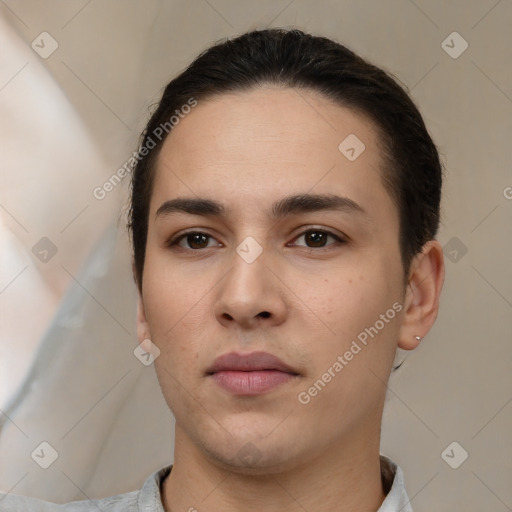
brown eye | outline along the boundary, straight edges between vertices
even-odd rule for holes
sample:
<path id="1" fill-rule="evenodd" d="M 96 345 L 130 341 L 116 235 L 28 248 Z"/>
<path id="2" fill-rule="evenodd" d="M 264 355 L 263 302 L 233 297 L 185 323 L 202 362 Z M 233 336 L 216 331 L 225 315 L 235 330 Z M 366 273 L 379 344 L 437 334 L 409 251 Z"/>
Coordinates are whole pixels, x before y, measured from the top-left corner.
<path id="1" fill-rule="evenodd" d="M 322 247 L 324 246 L 328 236 L 324 233 L 323 232 L 313 231 L 314 232 L 309 232 L 305 235 L 305 239 L 307 243 L 309 242 L 314 247 Z"/>
<path id="2" fill-rule="evenodd" d="M 207 239 L 209 238 L 208 235 L 198 233 L 196 234 L 188 234 L 185 238 L 190 245 L 191 248 L 195 249 L 200 248 L 204 248 L 204 246 L 205 242 L 207 247 Z"/>
<path id="3" fill-rule="evenodd" d="M 328 247 L 337 243 L 342 243 L 345 241 L 338 236 L 328 231 L 317 229 L 311 229 L 306 231 L 300 235 L 294 240 L 298 240 L 303 237 L 304 237 L 306 244 L 305 246 L 309 248 L 321 248 Z M 329 237 L 334 238 L 336 242 L 326 245 L 326 243 Z"/>
<path id="4" fill-rule="evenodd" d="M 169 242 L 168 246 L 178 246 L 185 249 L 189 249 L 196 250 L 208 248 L 208 240 L 213 238 L 212 236 L 202 232 L 193 231 L 195 232 L 191 232 L 185 233 L 170 242 Z M 180 242 L 185 239 L 187 246 L 183 246 Z"/>

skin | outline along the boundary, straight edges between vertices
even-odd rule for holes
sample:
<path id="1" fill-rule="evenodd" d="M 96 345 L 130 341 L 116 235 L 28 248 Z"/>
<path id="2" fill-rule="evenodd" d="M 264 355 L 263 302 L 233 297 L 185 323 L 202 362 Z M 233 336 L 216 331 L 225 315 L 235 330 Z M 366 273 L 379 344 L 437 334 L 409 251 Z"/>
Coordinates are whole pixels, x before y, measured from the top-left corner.
<path id="1" fill-rule="evenodd" d="M 429 241 L 413 261 L 405 287 L 398 240 L 399 212 L 380 179 L 381 153 L 377 131 L 370 120 L 333 102 L 314 91 L 269 87 L 222 95 L 203 101 L 168 135 L 158 159 L 150 209 L 143 286 L 139 298 L 137 328 L 139 341 L 150 339 L 161 351 L 154 364 L 164 396 L 176 419 L 174 468 L 161 489 L 166 511 L 354 511 L 377 511 L 385 497 L 380 478 L 379 453 L 380 429 L 386 387 L 397 347 L 413 350 L 435 321 L 444 276 L 443 253 L 438 241 Z M 261 350 L 274 354 L 299 372 L 292 380 L 260 396 L 236 397 L 216 385 L 204 373 L 218 356 L 232 351 L 249 352 Z M 278 219 L 266 215 L 272 204 L 286 196 L 299 193 L 340 195 L 351 199 L 365 211 L 303 211 Z M 296 398 L 322 376 L 350 346 L 360 332 L 374 324 L 397 301 L 403 309 L 306 405 Z M 179 197 L 204 197 L 223 203 L 229 212 L 221 218 L 183 213 L 155 215 L 163 202 Z M 355 161 L 349 161 L 337 147 L 350 134 L 355 134 L 367 147 Z M 246 237 L 253 237 L 263 250 L 255 261 L 248 264 L 235 250 Z M 178 245 L 168 246 L 167 242 L 190 228 L 209 235 L 207 239 L 182 238 Z M 345 239 L 342 244 L 330 235 L 315 241 L 307 231 L 326 230 Z M 239 457 L 244 449 L 252 454 L 252 461 Z"/>

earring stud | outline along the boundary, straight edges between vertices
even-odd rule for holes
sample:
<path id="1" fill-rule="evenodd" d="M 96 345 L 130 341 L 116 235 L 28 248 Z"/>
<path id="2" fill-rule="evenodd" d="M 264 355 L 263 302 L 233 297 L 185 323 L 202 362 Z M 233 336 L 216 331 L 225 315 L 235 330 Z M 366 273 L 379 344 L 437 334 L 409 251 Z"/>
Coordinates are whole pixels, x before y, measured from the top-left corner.
<path id="1" fill-rule="evenodd" d="M 419 342 L 421 342 L 422 341 L 422 337 L 418 336 L 415 336 L 415 339 Z"/>

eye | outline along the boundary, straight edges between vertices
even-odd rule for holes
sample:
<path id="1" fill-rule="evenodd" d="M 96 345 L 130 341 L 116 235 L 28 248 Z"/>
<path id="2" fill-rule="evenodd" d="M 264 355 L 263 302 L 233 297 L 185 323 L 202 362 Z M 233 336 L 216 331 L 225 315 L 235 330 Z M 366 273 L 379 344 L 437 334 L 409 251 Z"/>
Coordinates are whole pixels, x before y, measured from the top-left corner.
<path id="1" fill-rule="evenodd" d="M 310 229 L 304 232 L 297 237 L 295 241 L 300 239 L 300 238 L 304 237 L 306 244 L 313 244 L 311 245 L 305 245 L 305 247 L 313 249 L 316 248 L 320 248 L 320 249 L 334 245 L 338 243 L 345 243 L 346 241 L 339 236 L 329 231 L 321 229 Z M 326 246 L 325 243 L 329 237 L 333 238 L 335 242 Z"/>
<path id="2" fill-rule="evenodd" d="M 207 243 L 208 239 L 213 239 L 213 237 L 207 233 L 196 231 L 189 231 L 175 238 L 168 242 L 167 247 L 176 246 L 186 249 L 190 249 L 194 250 L 208 248 Z M 185 247 L 180 243 L 183 239 L 188 245 L 188 247 Z"/>
<path id="3" fill-rule="evenodd" d="M 295 244 L 311 249 L 323 249 L 332 245 L 341 244 L 347 242 L 343 238 L 327 230 L 315 228 L 305 231 L 293 240 L 296 241 L 304 237 L 306 244 Z M 169 247 L 177 247 L 196 251 L 201 249 L 205 249 L 216 245 L 208 245 L 208 239 L 215 240 L 212 236 L 206 233 L 198 231 L 190 231 L 180 235 L 169 241 L 166 245 Z M 336 242 L 326 245 L 327 239 L 330 237 Z M 184 241 L 187 245 L 186 247 L 180 242 Z"/>

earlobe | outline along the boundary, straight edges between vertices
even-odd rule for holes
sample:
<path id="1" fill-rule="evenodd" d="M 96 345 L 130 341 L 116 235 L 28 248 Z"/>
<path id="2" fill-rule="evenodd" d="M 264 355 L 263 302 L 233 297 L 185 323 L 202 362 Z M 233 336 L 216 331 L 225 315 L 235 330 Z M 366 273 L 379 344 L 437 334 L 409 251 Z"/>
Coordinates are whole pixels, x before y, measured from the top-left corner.
<path id="1" fill-rule="evenodd" d="M 139 344 L 146 339 L 151 339 L 151 336 L 147 320 L 144 306 L 142 298 L 140 291 L 138 294 L 137 309 L 137 319 L 136 323 L 137 327 L 137 337 Z"/>
<path id="2" fill-rule="evenodd" d="M 437 316 L 439 305 L 439 298 L 444 280 L 444 260 L 442 248 L 438 241 L 433 240 L 426 243 L 421 251 L 412 261 L 406 293 L 403 322 L 399 332 L 398 347 L 405 350 L 412 350 L 417 347 L 432 326 Z"/>

